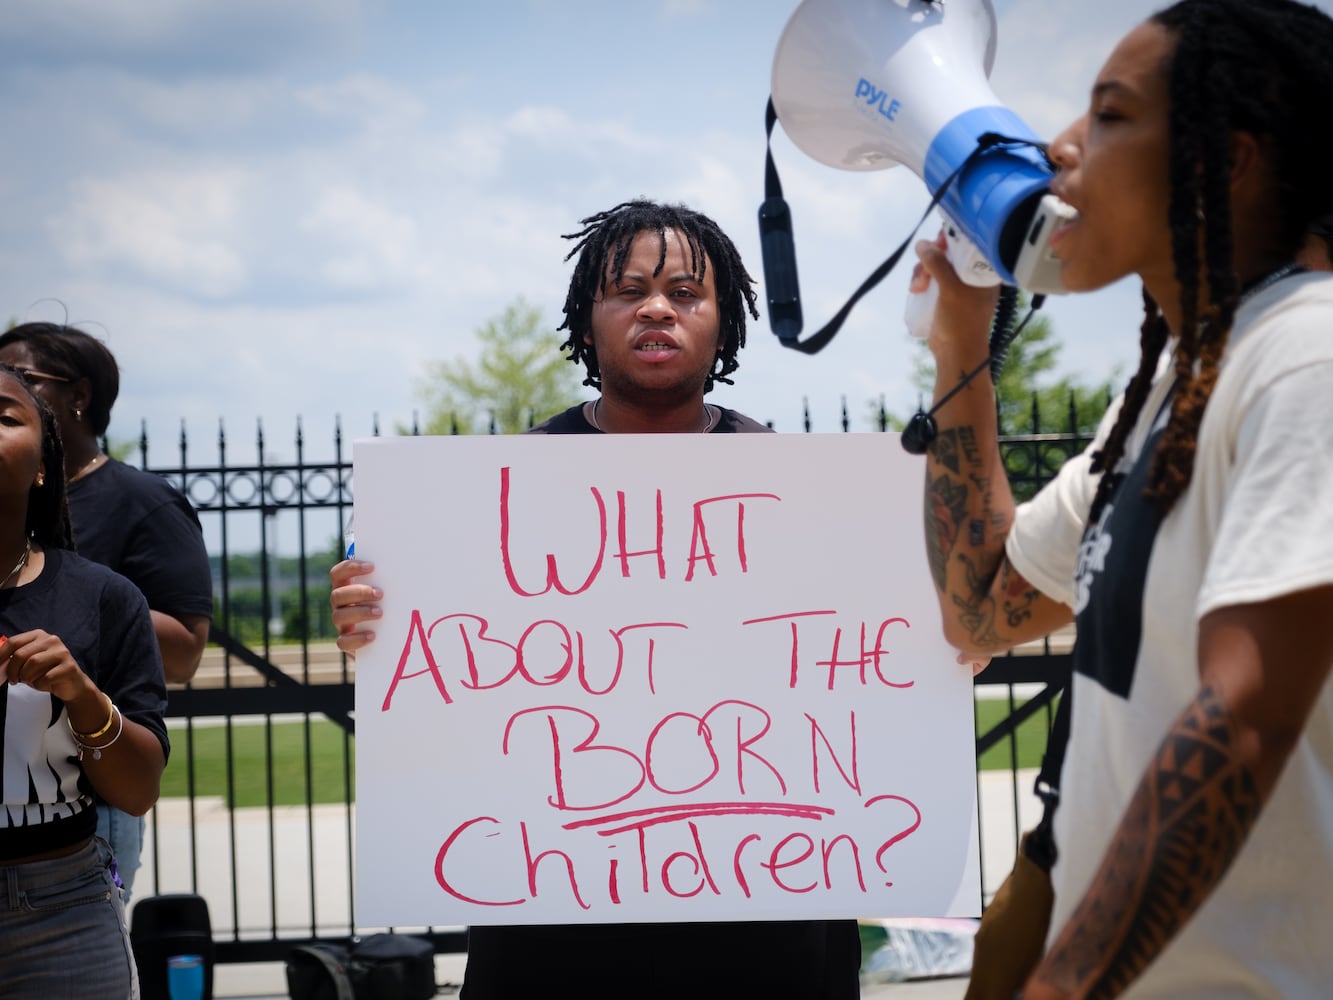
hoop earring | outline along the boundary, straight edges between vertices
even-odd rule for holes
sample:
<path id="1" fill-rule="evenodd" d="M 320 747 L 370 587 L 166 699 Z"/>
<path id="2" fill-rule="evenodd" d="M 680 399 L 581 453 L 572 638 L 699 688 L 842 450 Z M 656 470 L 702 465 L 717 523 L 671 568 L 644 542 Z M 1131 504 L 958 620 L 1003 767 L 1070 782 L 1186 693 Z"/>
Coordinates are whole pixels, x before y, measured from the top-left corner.
<path id="1" fill-rule="evenodd" d="M 82 421 L 82 410 L 76 407 L 74 410 L 74 416 L 77 421 Z"/>
<path id="2" fill-rule="evenodd" d="M 39 488 L 44 486 L 44 474 L 39 473 L 36 478 L 35 482 L 35 486 Z"/>

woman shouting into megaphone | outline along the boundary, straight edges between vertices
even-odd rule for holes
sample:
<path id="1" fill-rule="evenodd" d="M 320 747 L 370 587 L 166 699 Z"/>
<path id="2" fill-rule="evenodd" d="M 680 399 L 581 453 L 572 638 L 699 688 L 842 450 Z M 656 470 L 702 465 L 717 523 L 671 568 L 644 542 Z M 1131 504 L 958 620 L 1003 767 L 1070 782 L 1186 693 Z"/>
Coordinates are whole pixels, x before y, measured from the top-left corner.
<path id="1" fill-rule="evenodd" d="M 1076 621 L 1071 728 L 1055 821 L 1054 904 L 1046 950 L 1022 993 L 1026 997 L 1286 997 L 1326 995 L 1333 968 L 1322 930 L 1333 885 L 1333 629 L 1333 336 L 1333 279 L 1296 263 L 1307 225 L 1332 210 L 1333 134 L 1316 126 L 1333 106 L 1333 21 L 1312 7 L 1286 0 L 1181 0 L 1120 40 L 1096 79 L 1088 110 L 1051 143 L 1055 193 L 1079 213 L 1051 237 L 1066 288 L 1089 292 L 1134 274 L 1144 286 L 1140 365 L 1089 447 L 1031 502 L 1015 507 L 997 447 L 994 396 L 986 380 L 973 380 L 942 407 L 927 462 L 927 540 L 947 634 L 957 646 L 982 658 Z M 938 399 L 985 357 L 990 294 L 960 284 L 937 245 L 923 242 L 917 252 L 941 293 L 929 342 L 939 370 Z"/>

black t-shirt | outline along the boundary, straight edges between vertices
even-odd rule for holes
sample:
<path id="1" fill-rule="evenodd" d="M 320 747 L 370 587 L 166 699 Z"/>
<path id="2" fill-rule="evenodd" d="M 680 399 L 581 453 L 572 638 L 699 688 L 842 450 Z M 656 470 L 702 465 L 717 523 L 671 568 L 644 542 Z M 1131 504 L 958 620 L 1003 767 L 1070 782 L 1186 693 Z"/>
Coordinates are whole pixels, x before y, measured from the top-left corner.
<path id="1" fill-rule="evenodd" d="M 28 584 L 0 592 L 0 635 L 9 636 L 39 628 L 60 638 L 81 668 L 115 703 L 125 718 L 145 726 L 160 740 L 165 755 L 170 748 L 163 717 L 166 693 L 157 641 L 144 597 L 130 582 L 106 568 L 63 550 L 47 549 L 42 573 Z M 24 685 L 0 684 L 0 731 L 3 735 L 3 764 L 0 769 L 0 858 L 14 858 L 73 844 L 94 832 L 96 822 L 91 786 L 83 775 L 68 728 L 63 701 Z"/>
<path id="2" fill-rule="evenodd" d="M 806 1000 L 850 1000 L 859 996 L 860 936 L 854 920 L 661 923 L 530 926 L 479 926 L 470 928 L 463 1000 L 499 1000 L 507 998 L 567 995 L 592 1000 L 632 997 L 648 1000 L 689 997 L 699 1000 L 731 1000 L 752 996 Z M 581 404 L 559 414 L 528 432 L 550 434 L 601 433 L 585 420 Z M 713 433 L 772 432 L 769 428 L 735 411 L 724 409 Z"/>
<path id="3" fill-rule="evenodd" d="M 160 477 L 110 459 L 104 465 L 68 486 L 70 515 L 78 554 L 112 569 L 131 580 L 144 595 L 151 609 L 174 616 L 212 614 L 212 576 L 198 517 L 186 497 Z"/>
<path id="4" fill-rule="evenodd" d="M 526 432 L 536 434 L 591 434 L 606 433 L 591 425 L 585 418 L 583 404 L 579 404 L 552 417 Z M 719 422 L 709 433 L 772 433 L 770 428 L 736 411 L 718 407 L 720 413 Z"/>

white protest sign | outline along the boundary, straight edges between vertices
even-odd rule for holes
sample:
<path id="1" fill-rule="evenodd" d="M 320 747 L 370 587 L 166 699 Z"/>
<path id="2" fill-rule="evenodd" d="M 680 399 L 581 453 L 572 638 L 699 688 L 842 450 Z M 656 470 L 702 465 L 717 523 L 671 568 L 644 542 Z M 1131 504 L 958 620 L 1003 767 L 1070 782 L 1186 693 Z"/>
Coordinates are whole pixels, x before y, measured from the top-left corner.
<path id="1" fill-rule="evenodd" d="M 358 926 L 660 921 L 976 915 L 980 910 L 971 675 L 943 641 L 922 539 L 922 466 L 889 435 L 710 434 L 391 438 L 355 442 L 357 556 L 374 562 L 384 615 L 357 663 L 356 919 Z"/>

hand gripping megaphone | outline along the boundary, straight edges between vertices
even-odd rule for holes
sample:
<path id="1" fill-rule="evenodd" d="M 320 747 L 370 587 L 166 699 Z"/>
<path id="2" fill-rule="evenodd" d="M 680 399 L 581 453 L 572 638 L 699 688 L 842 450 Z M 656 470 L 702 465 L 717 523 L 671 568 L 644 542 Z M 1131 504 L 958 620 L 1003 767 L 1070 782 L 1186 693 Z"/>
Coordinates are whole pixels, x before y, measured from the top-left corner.
<path id="1" fill-rule="evenodd" d="M 774 115 L 795 145 L 817 161 L 846 171 L 879 170 L 902 163 L 922 178 L 951 224 L 950 255 L 962 277 L 976 285 L 1001 281 L 1041 294 L 1062 291 L 1058 262 L 1045 243 L 1056 222 L 1071 211 L 1047 192 L 1052 171 L 1040 140 L 1016 114 L 999 103 L 987 80 L 995 55 L 996 21 L 990 0 L 802 0 L 783 31 L 772 65 L 770 126 Z M 782 298 L 795 295 L 794 249 L 786 262 L 779 251 L 772 270 L 768 258 L 774 234 L 790 236 L 790 219 L 779 191 L 773 199 L 775 171 L 770 164 L 768 197 L 760 214 L 770 298 L 770 315 L 780 339 L 790 340 L 792 309 Z M 796 333 L 800 323 L 798 300 L 795 307 Z"/>

